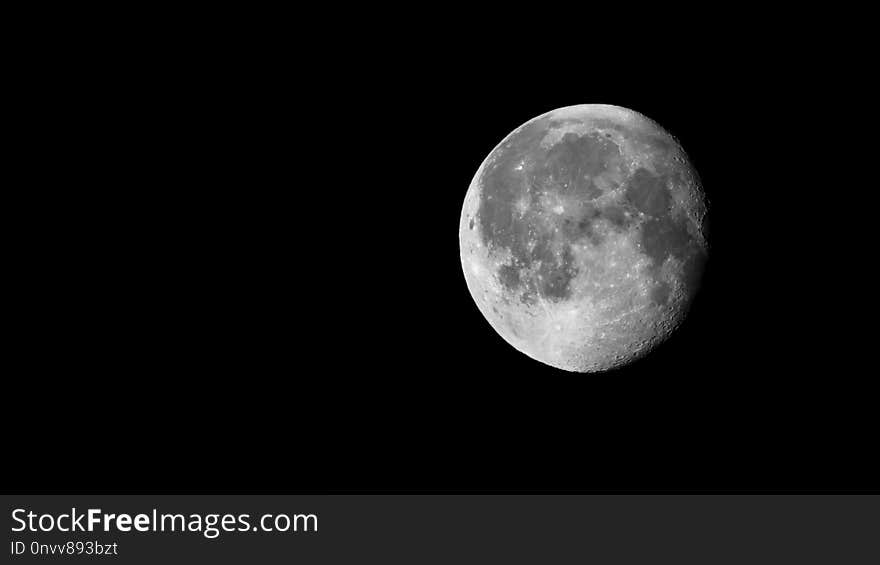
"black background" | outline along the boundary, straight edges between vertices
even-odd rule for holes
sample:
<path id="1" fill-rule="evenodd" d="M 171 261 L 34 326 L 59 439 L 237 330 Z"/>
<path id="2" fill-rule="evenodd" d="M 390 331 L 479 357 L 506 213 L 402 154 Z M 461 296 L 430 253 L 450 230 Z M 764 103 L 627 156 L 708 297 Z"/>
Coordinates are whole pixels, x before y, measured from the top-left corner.
<path id="1" fill-rule="evenodd" d="M 10 210 L 23 227 L 13 233 L 15 305 L 22 308 L 9 346 L 24 359 L 8 382 L 5 413 L 12 487 L 21 490 L 259 492 L 349 490 L 780 490 L 877 488 L 876 470 L 869 465 L 869 372 L 855 365 L 868 336 L 848 318 L 859 313 L 868 275 L 852 249 L 867 240 L 855 230 L 867 222 L 849 190 L 859 185 L 858 115 L 845 114 L 855 87 L 839 57 L 830 65 L 819 38 L 782 42 L 738 31 L 711 41 L 712 29 L 670 45 L 671 32 L 598 53 L 582 42 L 545 48 L 539 37 L 462 42 L 470 30 L 391 27 L 305 37 L 301 32 L 261 33 L 187 26 L 157 34 L 120 27 L 97 37 L 85 34 L 63 48 L 21 48 L 41 64 L 27 65 L 19 114 L 28 124 L 18 143 L 21 203 Z M 679 138 L 703 180 L 710 201 L 711 257 L 701 294 L 683 328 L 654 354 L 622 370 L 583 376 L 551 369 L 515 351 L 490 328 L 469 296 L 459 260 L 458 223 L 465 192 L 482 160 L 502 138 L 527 120 L 557 107 L 601 102 L 637 109 Z"/>

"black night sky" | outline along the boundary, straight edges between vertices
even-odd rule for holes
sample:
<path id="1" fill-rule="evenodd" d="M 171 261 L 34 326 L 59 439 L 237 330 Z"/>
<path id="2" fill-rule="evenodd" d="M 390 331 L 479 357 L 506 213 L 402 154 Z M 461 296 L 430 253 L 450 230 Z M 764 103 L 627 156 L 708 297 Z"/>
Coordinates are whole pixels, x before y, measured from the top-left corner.
<path id="1" fill-rule="evenodd" d="M 861 206 L 851 191 L 865 190 L 847 127 L 826 111 L 829 91 L 845 92 L 846 72 L 816 78 L 816 59 L 777 59 L 723 45 L 678 64 L 641 57 L 639 65 L 580 65 L 568 58 L 479 57 L 469 49 L 422 43 L 408 33 L 400 42 L 364 43 L 337 56 L 291 47 L 267 35 L 248 47 L 259 57 L 217 44 L 196 58 L 132 45 L 123 56 L 97 46 L 75 66 L 53 54 L 56 89 L 34 94 L 41 116 L 27 147 L 35 147 L 20 239 L 28 263 L 21 303 L 31 313 L 14 332 L 29 362 L 6 394 L 12 452 L 21 488 L 145 491 L 503 490 L 862 489 L 878 486 L 865 437 L 870 424 L 869 372 L 855 366 L 869 336 L 846 318 L 861 311 L 869 280 L 854 252 Z M 524 122 L 557 107 L 602 102 L 632 108 L 655 120 L 681 141 L 702 180 L 710 202 L 711 254 L 701 292 L 681 330 L 649 356 L 625 368 L 601 374 L 571 374 L 542 365 L 511 348 L 488 325 L 469 295 L 459 259 L 458 224 L 465 192 L 480 163 L 501 139 Z"/>

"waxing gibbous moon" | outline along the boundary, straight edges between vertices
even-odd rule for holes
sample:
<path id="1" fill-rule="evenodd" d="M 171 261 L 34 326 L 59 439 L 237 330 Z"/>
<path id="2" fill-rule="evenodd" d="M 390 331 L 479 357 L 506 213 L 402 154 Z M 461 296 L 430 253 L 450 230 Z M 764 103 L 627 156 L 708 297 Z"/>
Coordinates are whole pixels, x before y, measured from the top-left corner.
<path id="1" fill-rule="evenodd" d="M 698 176 L 678 141 L 649 118 L 623 107 L 593 104 L 564 107 L 531 119 L 504 138 L 483 161 L 470 184 L 461 213 L 459 235 L 462 266 L 469 290 L 482 315 L 502 338 L 522 353 L 553 367 L 576 372 L 594 372 L 617 368 L 641 357 L 665 340 L 683 321 L 698 287 L 708 253 L 706 216 L 707 204 Z"/>

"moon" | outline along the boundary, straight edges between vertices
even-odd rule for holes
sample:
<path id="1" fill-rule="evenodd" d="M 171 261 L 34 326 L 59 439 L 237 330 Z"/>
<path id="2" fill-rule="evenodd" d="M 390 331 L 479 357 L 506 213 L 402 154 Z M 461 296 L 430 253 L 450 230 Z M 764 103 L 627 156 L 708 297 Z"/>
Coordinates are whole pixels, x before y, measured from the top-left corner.
<path id="1" fill-rule="evenodd" d="M 531 119 L 505 137 L 485 158 L 471 181 L 462 209 L 459 230 L 460 255 L 467 286 L 480 312 L 499 335 L 517 350 L 542 363 L 571 372 L 600 372 L 620 367 L 646 355 L 670 336 L 682 323 L 699 288 L 708 254 L 707 201 L 699 177 L 679 142 L 659 125 L 640 113 L 618 106 L 591 104 L 560 108 Z"/>

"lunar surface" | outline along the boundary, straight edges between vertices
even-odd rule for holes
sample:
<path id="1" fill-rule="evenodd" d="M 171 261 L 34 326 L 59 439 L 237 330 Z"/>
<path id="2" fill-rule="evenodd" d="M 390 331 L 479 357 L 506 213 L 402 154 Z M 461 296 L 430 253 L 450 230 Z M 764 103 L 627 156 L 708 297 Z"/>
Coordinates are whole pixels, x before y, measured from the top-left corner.
<path id="1" fill-rule="evenodd" d="M 460 220 L 460 250 L 465 279 L 477 306 L 494 329 L 513 347 L 537 360 L 557 368 L 577 372 L 596 372 L 619 367 L 643 356 L 665 340 L 682 323 L 698 287 L 708 253 L 706 222 L 707 203 L 698 177 L 678 141 L 647 117 L 628 109 L 606 105 L 580 105 L 558 109 L 528 121 L 501 141 L 482 163 L 467 192 Z"/>

